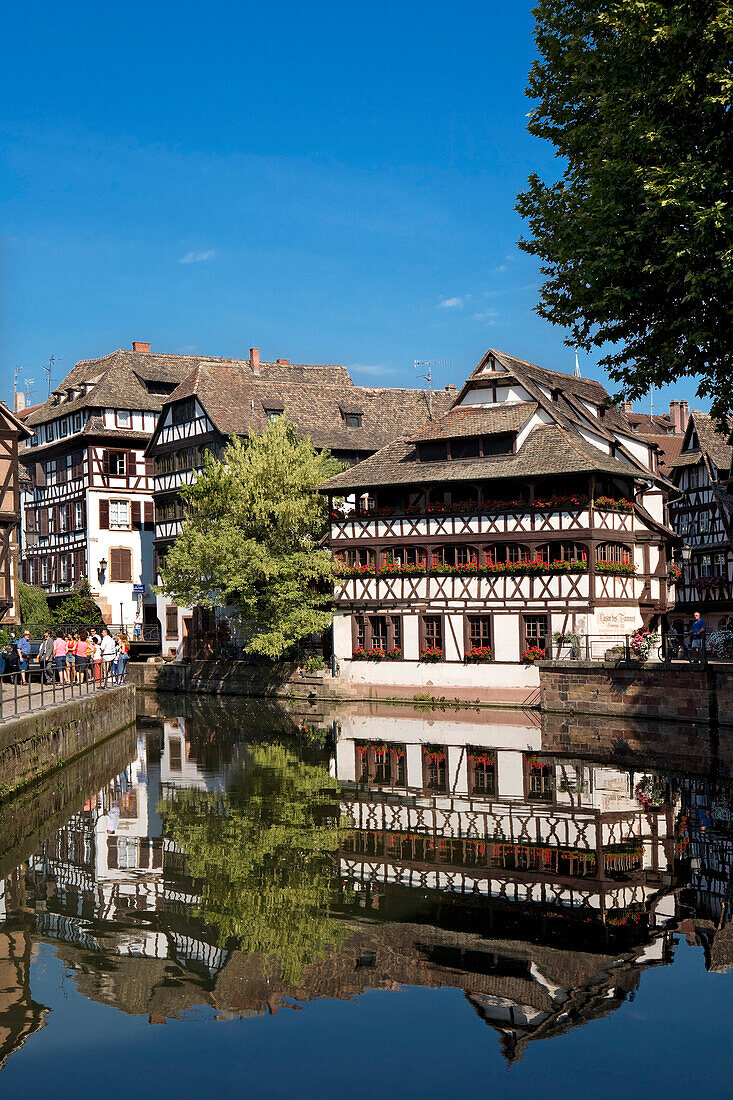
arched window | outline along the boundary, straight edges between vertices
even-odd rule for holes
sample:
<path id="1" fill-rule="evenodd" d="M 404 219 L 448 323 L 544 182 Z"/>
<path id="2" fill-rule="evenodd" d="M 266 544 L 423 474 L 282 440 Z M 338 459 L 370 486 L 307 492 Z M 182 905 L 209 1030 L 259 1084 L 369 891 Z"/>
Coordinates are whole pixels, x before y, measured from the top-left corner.
<path id="1" fill-rule="evenodd" d="M 609 543 L 600 544 L 596 549 L 596 562 L 600 562 L 618 564 L 633 564 L 633 553 L 630 547 L 620 543 Z"/>
<path id="2" fill-rule="evenodd" d="M 455 567 L 472 564 L 478 562 L 478 552 L 475 546 L 459 545 L 444 546 L 434 547 L 432 553 L 432 565 L 437 566 L 444 566 Z"/>
<path id="3" fill-rule="evenodd" d="M 354 549 L 347 549 L 338 555 L 337 560 L 342 564 L 349 567 L 374 565 L 375 561 L 375 552 L 371 549 L 359 547 Z"/>
<path id="4" fill-rule="evenodd" d="M 400 546 L 398 547 L 391 547 L 383 553 L 383 560 L 384 564 L 394 565 L 425 566 L 427 563 L 427 555 L 425 550 L 421 547 Z"/>
<path id="5" fill-rule="evenodd" d="M 533 555 L 529 548 L 523 544 L 513 543 L 508 544 L 495 544 L 489 545 L 485 548 L 486 558 L 487 561 L 495 564 L 504 563 L 517 563 L 531 560 Z"/>
<path id="6" fill-rule="evenodd" d="M 540 545 L 537 549 L 537 557 L 547 563 L 555 561 L 571 562 L 587 560 L 588 552 L 586 545 L 568 541 L 559 541 Z"/>

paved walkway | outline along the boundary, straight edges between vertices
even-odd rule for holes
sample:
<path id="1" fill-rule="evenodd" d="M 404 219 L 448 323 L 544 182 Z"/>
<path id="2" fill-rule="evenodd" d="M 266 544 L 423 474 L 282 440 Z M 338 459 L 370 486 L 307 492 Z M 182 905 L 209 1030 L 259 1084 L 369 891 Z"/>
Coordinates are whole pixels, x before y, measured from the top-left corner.
<path id="1" fill-rule="evenodd" d="M 106 690 L 101 685 L 95 686 L 92 682 L 72 685 L 54 684 L 43 684 L 43 691 L 39 680 L 36 676 L 30 684 L 30 698 L 29 694 L 29 684 L 2 682 L 2 703 L 0 707 L 0 721 L 62 703 L 90 696 L 101 690 Z M 119 686 L 110 679 L 109 688 Z"/>

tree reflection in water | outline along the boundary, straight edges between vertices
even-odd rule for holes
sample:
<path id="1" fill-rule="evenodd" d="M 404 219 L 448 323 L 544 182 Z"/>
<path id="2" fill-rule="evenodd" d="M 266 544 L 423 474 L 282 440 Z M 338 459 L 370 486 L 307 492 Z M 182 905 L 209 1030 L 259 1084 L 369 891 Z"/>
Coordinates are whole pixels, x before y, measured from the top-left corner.
<path id="1" fill-rule="evenodd" d="M 164 818 L 166 835 L 184 856 L 188 873 L 197 880 L 200 897 L 198 916 L 217 929 L 221 943 L 234 939 L 246 954 L 260 953 L 264 964 L 277 962 L 282 981 L 297 982 L 307 964 L 344 938 L 344 930 L 330 918 L 330 905 L 334 893 L 335 859 L 339 841 L 337 784 L 322 765 L 303 761 L 290 749 L 278 743 L 249 746 L 244 764 L 225 794 L 189 789 L 167 792 L 159 809 Z"/>

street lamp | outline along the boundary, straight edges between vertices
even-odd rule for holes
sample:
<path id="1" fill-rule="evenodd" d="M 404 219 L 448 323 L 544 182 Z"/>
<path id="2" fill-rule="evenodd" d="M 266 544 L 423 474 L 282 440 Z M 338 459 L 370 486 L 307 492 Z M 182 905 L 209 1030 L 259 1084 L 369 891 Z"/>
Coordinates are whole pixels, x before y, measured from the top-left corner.
<path id="1" fill-rule="evenodd" d="M 689 563 L 691 558 L 692 550 L 691 546 L 686 544 L 681 547 L 681 556 L 684 563 Z"/>

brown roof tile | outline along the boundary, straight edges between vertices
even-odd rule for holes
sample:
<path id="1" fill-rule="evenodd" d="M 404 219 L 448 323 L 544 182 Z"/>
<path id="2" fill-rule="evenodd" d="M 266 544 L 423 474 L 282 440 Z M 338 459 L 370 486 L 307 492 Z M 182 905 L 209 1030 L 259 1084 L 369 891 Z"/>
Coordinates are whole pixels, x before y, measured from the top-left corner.
<path id="1" fill-rule="evenodd" d="M 455 407 L 438 420 L 425 426 L 422 430 L 411 437 L 411 441 L 425 441 L 517 431 L 524 426 L 538 407 L 536 403 L 527 402 L 514 404 L 503 404 L 490 407 L 461 406 Z"/>

